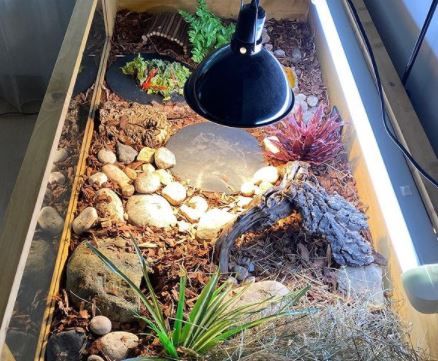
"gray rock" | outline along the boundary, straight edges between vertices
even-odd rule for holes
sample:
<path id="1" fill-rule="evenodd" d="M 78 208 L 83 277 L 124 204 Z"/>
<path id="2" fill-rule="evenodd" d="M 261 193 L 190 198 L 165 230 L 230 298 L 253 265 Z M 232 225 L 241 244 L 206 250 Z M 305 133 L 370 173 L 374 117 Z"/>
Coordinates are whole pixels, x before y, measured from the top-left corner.
<path id="1" fill-rule="evenodd" d="M 256 282 L 256 278 L 254 276 L 250 276 L 248 277 L 244 280 L 243 284 L 247 285 L 248 284 L 252 284 Z"/>
<path id="2" fill-rule="evenodd" d="M 68 156 L 68 152 L 64 148 L 60 148 L 55 151 L 54 158 L 53 162 L 56 163 L 62 162 L 66 160 Z"/>
<path id="3" fill-rule="evenodd" d="M 158 195 L 154 194 L 155 195 L 135 195 L 130 198 L 127 203 L 126 208 L 128 214 L 129 222 L 137 226 L 153 226 L 161 228 L 168 228 L 176 225 L 177 221 L 172 208 L 166 199 Z"/>
<path id="4" fill-rule="evenodd" d="M 264 48 L 270 52 L 272 52 L 273 48 L 273 45 L 269 43 L 265 44 L 264 43 Z"/>
<path id="5" fill-rule="evenodd" d="M 102 171 L 104 172 L 107 177 L 116 183 L 122 188 L 127 185 L 130 184 L 131 180 L 118 166 L 111 164 L 107 164 L 102 167 Z"/>
<path id="6" fill-rule="evenodd" d="M 125 282 L 122 282 L 119 276 L 110 271 L 100 259 L 87 247 L 85 243 L 81 243 L 74 251 L 68 263 L 66 273 L 66 287 L 69 292 L 72 301 L 77 305 L 81 303 L 83 299 L 95 302 L 97 307 L 103 315 L 115 322 L 129 322 L 135 320 L 134 312 L 137 312 L 140 306 L 140 301 L 138 297 Z M 117 237 L 110 239 L 96 239 L 98 249 L 129 277 L 134 284 L 139 288 L 142 278 L 142 269 L 136 254 L 125 251 L 126 241 L 122 238 Z"/>
<path id="7" fill-rule="evenodd" d="M 177 206 L 181 204 L 186 198 L 187 197 L 187 193 L 185 188 L 181 183 L 177 182 L 172 182 L 163 189 L 162 192 L 163 197 L 167 199 L 172 205 Z"/>
<path id="8" fill-rule="evenodd" d="M 72 223 L 72 228 L 75 234 L 79 235 L 87 231 L 92 228 L 92 226 L 96 223 L 98 219 L 98 215 L 96 209 L 92 207 L 87 207 L 78 215 Z"/>
<path id="9" fill-rule="evenodd" d="M 119 161 L 128 164 L 133 162 L 137 156 L 138 152 L 130 146 L 122 144 L 123 143 L 117 143 L 117 153 Z"/>
<path id="10" fill-rule="evenodd" d="M 138 193 L 142 193 L 147 194 L 153 193 L 159 190 L 161 186 L 160 178 L 158 174 L 152 173 L 143 173 L 139 175 L 135 181 L 135 189 Z"/>
<path id="11" fill-rule="evenodd" d="M 58 212 L 54 207 L 46 206 L 41 209 L 38 221 L 39 226 L 45 231 L 53 235 L 56 235 L 62 232 L 64 223 L 64 219 L 60 216 Z"/>
<path id="12" fill-rule="evenodd" d="M 72 330 L 59 333 L 51 336 L 48 341 L 47 345 L 46 354 L 46 361 L 77 361 L 82 359 L 82 352 L 85 346 L 86 337 L 85 334 L 76 332 L 75 330 Z"/>
<path id="13" fill-rule="evenodd" d="M 250 262 L 248 265 L 248 271 L 251 273 L 255 271 L 255 267 L 254 263 Z"/>
<path id="14" fill-rule="evenodd" d="M 168 149 L 164 147 L 161 147 L 156 151 L 154 156 L 155 158 L 155 163 L 158 168 L 163 169 L 167 169 L 173 167 L 176 163 L 176 159 L 174 154 Z"/>
<path id="15" fill-rule="evenodd" d="M 49 176 L 48 183 L 51 184 L 64 184 L 65 182 L 65 177 L 62 172 L 57 171 L 56 172 L 52 172 Z"/>
<path id="16" fill-rule="evenodd" d="M 128 332 L 120 331 L 112 332 L 104 336 L 97 341 L 99 344 L 103 354 L 111 360 L 116 361 L 120 361 L 124 359 L 129 355 L 129 351 L 137 347 L 139 341 L 138 337 L 134 334 Z"/>
<path id="17" fill-rule="evenodd" d="M 116 155 L 111 151 L 107 149 L 104 148 L 98 151 L 97 157 L 100 162 L 104 164 L 112 164 L 116 162 L 117 160 Z"/>
<path id="18" fill-rule="evenodd" d="M 97 335 L 102 336 L 110 332 L 112 328 L 112 324 L 109 318 L 105 316 L 101 315 L 99 315 L 92 318 L 89 324 L 89 327 L 92 332 Z"/>
<path id="19" fill-rule="evenodd" d="M 98 213 L 101 218 L 107 218 L 113 221 L 118 222 L 124 222 L 124 211 L 122 202 L 118 196 L 115 192 L 108 188 L 104 188 L 97 191 L 96 194 L 98 201 L 96 207 Z"/>
<path id="20" fill-rule="evenodd" d="M 270 36 L 268 34 L 267 30 L 264 28 L 262 32 L 262 44 L 265 44 L 270 42 Z"/>
<path id="21" fill-rule="evenodd" d="M 284 58 L 286 56 L 285 51 L 281 49 L 278 49 L 274 51 L 274 56 L 275 56 L 279 58 Z"/>
<path id="22" fill-rule="evenodd" d="M 298 48 L 293 48 L 292 51 L 291 61 L 295 64 L 301 61 L 302 59 L 302 54 L 300 49 Z"/>
<path id="23" fill-rule="evenodd" d="M 101 186 L 108 181 L 108 177 L 104 173 L 100 172 L 97 172 L 89 177 L 88 180 L 89 184 L 93 185 L 97 185 L 99 187 Z"/>
<path id="24" fill-rule="evenodd" d="M 385 301 L 382 276 L 383 278 L 381 267 L 375 264 L 371 264 L 367 266 L 357 267 L 349 267 L 351 266 L 341 267 L 337 272 L 337 277 L 339 290 L 349 297 L 351 297 L 371 304 L 375 306 L 383 306 Z"/>
<path id="25" fill-rule="evenodd" d="M 236 275 L 236 279 L 240 281 L 243 281 L 249 276 L 248 269 L 242 266 L 238 265 L 235 265 L 233 269 Z"/>

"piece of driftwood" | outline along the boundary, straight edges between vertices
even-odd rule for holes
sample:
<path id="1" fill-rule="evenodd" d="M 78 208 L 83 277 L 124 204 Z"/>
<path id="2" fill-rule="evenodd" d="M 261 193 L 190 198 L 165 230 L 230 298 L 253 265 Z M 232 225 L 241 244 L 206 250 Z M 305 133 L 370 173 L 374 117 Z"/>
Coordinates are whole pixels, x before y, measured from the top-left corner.
<path id="1" fill-rule="evenodd" d="M 188 24 L 184 20 L 180 14 L 176 13 L 160 13 L 152 17 L 149 21 L 144 35 L 147 39 L 151 39 L 155 37 L 163 38 L 175 43 L 181 47 L 185 55 L 189 54 L 188 53 L 189 48 L 188 29 Z"/>
<path id="2" fill-rule="evenodd" d="M 339 265 L 360 266 L 368 265 L 374 261 L 370 244 L 359 232 L 367 228 L 366 216 L 338 194 L 330 195 L 319 185 L 309 180 L 306 163 L 298 162 L 291 162 L 287 165 L 284 177 L 280 185 L 265 192 L 256 204 L 238 217 L 235 222 L 223 230 L 216 244 L 216 256 L 222 273 L 228 272 L 229 252 L 237 238 L 248 231 L 259 231 L 272 226 L 279 220 L 288 216 L 294 211 L 299 211 L 302 217 L 302 225 L 305 231 L 311 234 L 324 236 L 330 244 L 333 258 Z"/>

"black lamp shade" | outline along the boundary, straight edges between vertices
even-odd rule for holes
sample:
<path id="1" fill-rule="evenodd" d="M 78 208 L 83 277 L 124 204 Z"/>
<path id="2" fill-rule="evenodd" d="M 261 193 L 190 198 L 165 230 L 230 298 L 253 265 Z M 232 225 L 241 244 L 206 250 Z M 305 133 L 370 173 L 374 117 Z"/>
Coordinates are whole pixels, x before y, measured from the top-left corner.
<path id="1" fill-rule="evenodd" d="M 200 115 L 209 120 L 223 125 L 235 127 L 255 127 L 267 125 L 282 119 L 293 109 L 294 97 L 282 66 L 274 56 L 264 48 L 254 53 L 241 53 L 230 44 L 215 51 L 202 62 L 185 84 L 184 95 L 189 106 Z"/>

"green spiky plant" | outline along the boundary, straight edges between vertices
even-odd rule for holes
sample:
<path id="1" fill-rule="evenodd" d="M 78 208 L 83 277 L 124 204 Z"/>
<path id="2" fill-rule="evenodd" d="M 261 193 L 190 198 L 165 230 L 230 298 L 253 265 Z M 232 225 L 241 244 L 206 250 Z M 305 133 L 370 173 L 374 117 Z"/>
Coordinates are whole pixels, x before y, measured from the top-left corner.
<path id="1" fill-rule="evenodd" d="M 150 319 L 144 316 L 136 315 L 146 323 L 158 338 L 163 349 L 164 358 L 141 356 L 129 361 L 168 360 L 180 360 L 182 357 L 196 359 L 221 343 L 244 331 L 277 319 L 283 317 L 305 314 L 307 310 L 301 311 L 294 311 L 290 309 L 308 291 L 308 287 L 281 297 L 272 297 L 262 302 L 236 307 L 241 294 L 230 295 L 232 285 L 226 282 L 218 286 L 220 275 L 215 273 L 204 287 L 196 302 L 187 317 L 183 314 L 186 307 L 185 294 L 187 279 L 185 272 L 180 278 L 179 291 L 179 297 L 175 317 L 170 319 L 165 319 L 160 305 L 148 275 L 148 266 L 136 242 L 132 239 L 137 256 L 142 266 L 143 273 L 150 299 L 146 297 L 136 285 L 110 260 L 90 243 L 86 243 L 88 247 L 98 256 L 109 269 L 120 277 L 134 290 L 149 313 Z M 273 314 L 261 317 L 260 312 L 273 304 L 281 304 L 279 310 Z"/>
<path id="2" fill-rule="evenodd" d="M 205 0 L 198 0 L 198 6 L 194 14 L 180 9 L 179 13 L 189 25 L 189 29 L 188 33 L 190 42 L 192 46 L 192 60 L 197 63 L 201 62 L 209 52 L 222 46 L 230 42 L 232 36 L 235 30 L 235 25 L 231 24 L 227 26 L 223 25 L 221 19 L 212 13 L 208 8 Z"/>

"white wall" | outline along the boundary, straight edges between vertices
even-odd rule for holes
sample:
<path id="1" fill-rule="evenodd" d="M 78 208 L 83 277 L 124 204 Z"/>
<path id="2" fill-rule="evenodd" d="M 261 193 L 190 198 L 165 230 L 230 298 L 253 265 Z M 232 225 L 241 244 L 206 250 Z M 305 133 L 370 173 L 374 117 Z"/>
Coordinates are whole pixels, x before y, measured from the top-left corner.
<path id="1" fill-rule="evenodd" d="M 424 21 L 432 0 L 364 0 L 397 70 L 401 77 Z M 437 9 L 431 23 L 426 37 L 410 76 L 407 85 L 408 92 L 436 154 L 438 154 L 438 28 L 438 9 Z"/>

